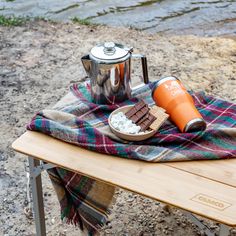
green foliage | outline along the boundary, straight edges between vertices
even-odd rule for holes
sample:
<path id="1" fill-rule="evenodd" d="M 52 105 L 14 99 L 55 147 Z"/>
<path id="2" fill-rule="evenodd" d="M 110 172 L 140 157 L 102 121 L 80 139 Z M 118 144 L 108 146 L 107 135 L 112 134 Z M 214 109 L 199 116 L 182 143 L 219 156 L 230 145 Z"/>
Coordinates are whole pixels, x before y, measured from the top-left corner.
<path id="1" fill-rule="evenodd" d="M 45 17 L 38 16 L 33 18 L 26 17 L 6 16 L 0 15 L 0 25 L 5 26 L 20 26 L 28 21 L 43 21 L 53 23 L 55 23 L 56 22 L 52 20 Z"/>
<path id="2" fill-rule="evenodd" d="M 5 26 L 19 26 L 23 24 L 28 19 L 26 18 L 19 17 L 13 16 L 9 17 L 7 16 L 0 15 L 0 25 Z"/>
<path id="3" fill-rule="evenodd" d="M 78 23 L 82 25 L 97 25 L 91 22 L 87 19 L 81 19 L 77 17 L 75 17 L 71 19 L 73 23 Z"/>

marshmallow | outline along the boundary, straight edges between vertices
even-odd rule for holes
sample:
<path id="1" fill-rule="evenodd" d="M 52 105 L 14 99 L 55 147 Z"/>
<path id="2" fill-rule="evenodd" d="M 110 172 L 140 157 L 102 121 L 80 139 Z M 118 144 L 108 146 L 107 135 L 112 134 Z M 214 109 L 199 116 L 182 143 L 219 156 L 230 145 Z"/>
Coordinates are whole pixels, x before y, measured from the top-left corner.
<path id="1" fill-rule="evenodd" d="M 141 127 L 135 124 L 125 116 L 123 112 L 119 112 L 113 115 L 112 115 L 111 119 L 111 123 L 114 128 L 122 132 L 132 134 L 138 134 L 141 129 Z"/>

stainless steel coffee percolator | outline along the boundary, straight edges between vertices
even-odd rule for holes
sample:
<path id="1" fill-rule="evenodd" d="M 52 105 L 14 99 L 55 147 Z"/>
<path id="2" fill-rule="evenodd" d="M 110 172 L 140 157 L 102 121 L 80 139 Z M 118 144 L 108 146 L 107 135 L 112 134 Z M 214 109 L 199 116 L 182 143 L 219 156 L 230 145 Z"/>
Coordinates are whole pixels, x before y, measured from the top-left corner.
<path id="1" fill-rule="evenodd" d="M 112 104 L 124 101 L 125 100 L 131 98 L 131 94 L 133 90 L 139 88 L 145 84 L 149 83 L 147 65 L 147 61 L 145 56 L 138 54 L 132 54 L 132 49 L 116 43 L 110 42 L 106 42 L 95 46 L 92 48 L 89 54 L 82 57 L 81 59 L 84 67 L 87 74 L 90 78 L 91 90 L 91 94 L 93 102 L 100 104 Z M 141 58 L 143 74 L 143 83 L 138 86 L 131 88 L 131 58 Z"/>

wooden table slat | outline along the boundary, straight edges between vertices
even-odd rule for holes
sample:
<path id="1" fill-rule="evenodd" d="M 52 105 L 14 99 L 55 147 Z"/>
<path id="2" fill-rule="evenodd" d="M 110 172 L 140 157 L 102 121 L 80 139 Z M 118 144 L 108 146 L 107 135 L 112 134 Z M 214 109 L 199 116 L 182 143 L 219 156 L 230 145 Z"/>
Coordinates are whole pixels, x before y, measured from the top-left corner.
<path id="1" fill-rule="evenodd" d="M 174 167 L 158 163 L 149 163 L 141 161 L 129 160 L 107 155 L 105 155 L 83 149 L 73 145 L 52 138 L 43 134 L 30 131 L 28 131 L 15 141 L 12 146 L 17 151 L 82 174 L 109 183 L 154 199 L 186 210 L 219 222 L 232 226 L 236 226 L 236 188 L 223 183 L 206 178 L 195 174 L 189 173 L 182 167 L 178 169 L 176 166 L 183 163 L 175 163 Z M 219 168 L 222 166 L 219 162 Z"/>
<path id="2" fill-rule="evenodd" d="M 233 159 L 218 160 L 196 161 L 183 162 L 175 163 L 167 163 L 168 166 L 184 171 L 197 175 L 225 184 L 230 185 L 228 186 L 236 187 L 236 159 L 232 158 Z"/>

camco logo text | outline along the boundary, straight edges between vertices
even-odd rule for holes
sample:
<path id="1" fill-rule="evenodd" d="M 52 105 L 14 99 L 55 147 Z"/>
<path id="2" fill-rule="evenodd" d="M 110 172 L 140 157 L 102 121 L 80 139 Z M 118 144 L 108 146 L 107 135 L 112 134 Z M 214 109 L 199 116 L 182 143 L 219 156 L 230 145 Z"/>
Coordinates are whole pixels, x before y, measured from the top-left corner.
<path id="1" fill-rule="evenodd" d="M 215 208 L 219 210 L 223 210 L 229 207 L 230 205 L 231 207 L 231 204 L 224 201 L 219 200 L 203 194 L 199 194 L 195 196 L 190 200 L 192 200 L 196 202 L 201 203 L 210 207 L 211 207 Z"/>

